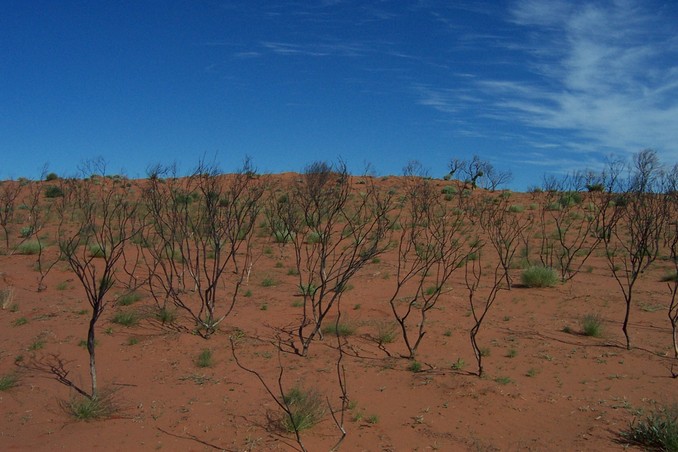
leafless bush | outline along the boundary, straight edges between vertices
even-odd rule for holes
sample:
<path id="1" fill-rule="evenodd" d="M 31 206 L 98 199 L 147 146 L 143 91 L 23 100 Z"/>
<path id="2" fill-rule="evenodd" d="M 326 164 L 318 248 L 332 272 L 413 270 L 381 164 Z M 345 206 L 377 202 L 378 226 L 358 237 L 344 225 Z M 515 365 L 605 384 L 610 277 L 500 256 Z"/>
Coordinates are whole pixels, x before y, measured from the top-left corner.
<path id="1" fill-rule="evenodd" d="M 289 242 L 294 252 L 300 295 L 303 299 L 303 310 L 301 320 L 295 334 L 298 344 L 292 339 L 289 344 L 295 353 L 305 356 L 312 341 L 318 336 L 322 337 L 322 323 L 348 287 L 349 281 L 363 266 L 385 250 L 389 242 L 389 212 L 393 209 L 392 195 L 381 193 L 371 181 L 361 187 L 362 192 L 352 192 L 351 179 L 344 164 L 340 163 L 336 168 L 324 162 L 316 162 L 307 167 L 302 177 L 269 203 L 267 216 L 278 241 Z"/>
<path id="2" fill-rule="evenodd" d="M 479 242 L 473 233 L 471 224 L 466 215 L 466 210 L 458 207 L 451 209 L 439 201 L 440 197 L 431 181 L 412 177 L 407 183 L 407 199 L 403 214 L 400 219 L 402 230 L 399 242 L 396 276 L 396 285 L 389 300 L 392 312 L 399 326 L 408 351 L 407 358 L 413 359 L 420 344 L 426 333 L 427 317 L 430 310 L 434 308 L 442 295 L 447 292 L 446 285 L 454 272 L 472 255 L 477 251 Z M 417 318 L 413 323 L 411 316 L 414 312 Z M 418 325 L 413 330 L 411 323 Z"/>
<path id="3" fill-rule="evenodd" d="M 138 200 L 131 199 L 125 189 L 108 186 L 107 184 L 95 184 L 91 178 L 80 182 L 88 193 L 87 201 L 80 204 L 77 214 L 78 220 L 74 223 L 61 220 L 59 232 L 59 244 L 61 253 L 67 261 L 84 288 L 86 297 L 91 309 L 87 338 L 87 348 L 89 355 L 89 365 L 91 380 L 91 393 L 87 395 L 93 400 L 98 397 L 95 351 L 95 328 L 98 320 L 111 300 L 107 295 L 116 284 L 125 284 L 129 281 L 134 281 L 139 268 L 139 255 L 131 256 L 126 253 L 126 244 L 139 234 L 142 227 L 138 214 L 139 205 Z M 129 277 L 123 280 L 123 274 Z M 134 286 L 126 289 L 133 290 Z"/>
<path id="4" fill-rule="evenodd" d="M 233 310 L 251 258 L 251 242 L 253 230 L 259 210 L 259 200 L 263 192 L 259 180 L 253 177 L 253 170 L 248 161 L 238 174 L 227 177 L 220 174 L 216 169 L 201 162 L 195 172 L 184 182 L 173 177 L 164 181 L 161 177 L 167 174 L 175 176 L 174 172 L 157 169 L 150 175 L 144 194 L 150 225 L 142 242 L 151 258 L 147 262 L 150 274 L 149 286 L 154 299 L 163 306 L 168 301 L 187 312 L 198 326 L 198 333 L 207 339 L 215 332 L 217 327 Z M 221 310 L 220 302 L 225 292 L 230 300 Z"/>

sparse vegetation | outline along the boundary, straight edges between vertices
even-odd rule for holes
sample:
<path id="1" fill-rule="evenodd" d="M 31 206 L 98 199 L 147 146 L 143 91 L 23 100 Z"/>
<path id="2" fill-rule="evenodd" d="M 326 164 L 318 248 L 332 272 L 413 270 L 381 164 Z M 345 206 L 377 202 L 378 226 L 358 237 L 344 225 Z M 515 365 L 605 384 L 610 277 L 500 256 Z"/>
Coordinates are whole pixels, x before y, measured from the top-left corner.
<path id="1" fill-rule="evenodd" d="M 620 432 L 621 442 L 639 446 L 648 450 L 652 450 L 672 452 L 678 451 L 678 405 L 674 404 L 673 406 L 661 407 L 648 415 L 643 419 L 633 421 L 627 430 Z"/>

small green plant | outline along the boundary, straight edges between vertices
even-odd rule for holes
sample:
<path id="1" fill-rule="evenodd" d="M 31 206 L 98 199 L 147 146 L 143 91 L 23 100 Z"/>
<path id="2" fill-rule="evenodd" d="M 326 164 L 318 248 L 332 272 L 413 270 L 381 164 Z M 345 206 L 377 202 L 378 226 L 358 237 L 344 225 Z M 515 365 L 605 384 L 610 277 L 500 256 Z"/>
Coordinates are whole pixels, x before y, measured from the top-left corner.
<path id="1" fill-rule="evenodd" d="M 463 358 L 458 358 L 451 366 L 453 370 L 455 370 L 459 371 L 463 369 L 464 368 L 466 363 L 465 362 Z"/>
<path id="2" fill-rule="evenodd" d="M 64 282 L 59 283 L 55 286 L 56 290 L 62 291 L 68 289 L 69 285 L 70 284 L 66 281 L 62 281 Z"/>
<path id="3" fill-rule="evenodd" d="M 446 337 L 451 337 L 452 335 L 452 330 L 448 329 L 446 329 L 443 334 Z"/>
<path id="4" fill-rule="evenodd" d="M 661 282 L 678 282 L 678 272 L 674 271 L 673 272 L 669 272 L 662 276 L 660 279 Z"/>
<path id="5" fill-rule="evenodd" d="M 277 284 L 275 280 L 274 279 L 270 277 L 267 277 L 263 279 L 261 283 L 262 287 L 271 287 L 276 285 Z"/>
<path id="6" fill-rule="evenodd" d="M 337 335 L 342 337 L 346 337 L 351 336 L 356 333 L 356 327 L 354 323 L 348 320 L 337 322 L 332 320 L 322 327 L 322 332 L 325 334 Z"/>
<path id="7" fill-rule="evenodd" d="M 534 377 L 538 374 L 538 370 L 534 368 L 530 368 L 526 373 L 526 376 L 530 377 Z"/>
<path id="8" fill-rule="evenodd" d="M 18 245 L 16 249 L 16 253 L 22 255 L 35 255 L 39 253 L 43 248 L 42 244 L 36 240 L 30 240 L 22 243 Z"/>
<path id="9" fill-rule="evenodd" d="M 307 235 L 307 242 L 310 244 L 315 244 L 320 242 L 322 237 L 321 236 L 318 232 L 312 232 Z"/>
<path id="10" fill-rule="evenodd" d="M 268 305 L 267 303 L 263 303 L 260 307 L 260 310 L 265 311 L 269 310 L 268 309 Z"/>
<path id="11" fill-rule="evenodd" d="M 67 401 L 61 403 L 66 412 L 76 419 L 86 421 L 102 419 L 109 417 L 117 411 L 117 407 L 113 404 L 111 393 L 106 393 L 94 398 L 85 397 L 79 394 L 74 396 Z"/>
<path id="12" fill-rule="evenodd" d="M 244 297 L 248 298 L 252 296 L 253 294 L 252 290 L 249 289 L 244 292 L 243 297 Z"/>
<path id="13" fill-rule="evenodd" d="M 28 350 L 31 351 L 35 351 L 39 350 L 43 348 L 46 342 L 42 339 L 37 339 L 32 343 L 28 346 Z"/>
<path id="14" fill-rule="evenodd" d="M 299 275 L 299 271 L 296 268 L 292 267 L 288 269 L 287 274 L 289 276 L 295 276 Z"/>
<path id="15" fill-rule="evenodd" d="M 87 341 L 86 339 L 82 339 L 78 342 L 78 346 L 83 348 L 87 348 Z M 99 340 L 95 340 L 94 345 L 96 348 L 99 344 Z"/>
<path id="16" fill-rule="evenodd" d="M 596 337 L 601 337 L 603 328 L 602 321 L 601 317 L 597 314 L 588 314 L 583 316 L 581 320 L 581 328 L 582 332 L 585 336 Z"/>
<path id="17" fill-rule="evenodd" d="M 521 205 L 512 205 L 508 207 L 508 212 L 513 213 L 520 213 L 524 211 L 524 207 Z"/>
<path id="18" fill-rule="evenodd" d="M 0 375 L 0 391 L 7 391 L 17 386 L 19 382 L 19 379 L 17 375 L 13 373 L 8 374 Z"/>
<path id="19" fill-rule="evenodd" d="M 378 423 L 379 421 L 379 416 L 375 414 L 371 414 L 373 415 L 369 415 L 366 419 L 366 422 L 373 425 Z"/>
<path id="20" fill-rule="evenodd" d="M 213 366 L 213 355 L 211 349 L 203 349 L 198 356 L 196 361 L 196 365 L 201 368 L 205 368 Z"/>
<path id="21" fill-rule="evenodd" d="M 132 346 L 138 344 L 139 341 L 138 338 L 134 337 L 129 337 L 127 341 L 127 345 L 128 345 Z"/>
<path id="22" fill-rule="evenodd" d="M 325 413 L 325 402 L 319 392 L 312 390 L 305 390 L 298 386 L 291 389 L 283 396 L 283 400 L 289 411 L 281 420 L 282 427 L 289 432 L 297 432 L 309 429 L 316 425 L 322 418 Z"/>
<path id="23" fill-rule="evenodd" d="M 142 299 L 142 295 L 137 292 L 130 292 L 119 297 L 117 300 L 116 304 L 120 306 L 128 306 Z"/>
<path id="24" fill-rule="evenodd" d="M 479 352 L 482 357 L 486 357 L 490 356 L 491 352 L 490 348 L 486 347 L 480 349 Z"/>
<path id="25" fill-rule="evenodd" d="M 14 326 L 20 326 L 24 325 L 28 323 L 28 319 L 25 317 L 19 317 L 21 318 L 17 318 L 12 324 Z"/>
<path id="26" fill-rule="evenodd" d="M 510 348 L 512 349 L 509 349 L 506 355 L 506 357 L 511 358 L 513 358 L 517 356 L 518 354 L 517 350 L 514 348 Z"/>
<path id="27" fill-rule="evenodd" d="M 23 238 L 27 238 L 31 236 L 33 234 L 34 230 L 32 226 L 25 226 L 20 229 L 20 237 Z"/>
<path id="28" fill-rule="evenodd" d="M 134 311 L 127 311 L 123 312 L 118 312 L 113 316 L 112 321 L 113 323 L 128 327 L 135 326 L 139 323 L 139 314 Z"/>
<path id="29" fill-rule="evenodd" d="M 495 382 L 502 385 L 506 385 L 512 382 L 511 378 L 505 376 L 502 376 L 495 378 Z"/>
<path id="30" fill-rule="evenodd" d="M 156 319 L 160 321 L 163 325 L 175 323 L 177 316 L 176 311 L 170 308 L 166 307 L 160 307 L 156 313 Z"/>
<path id="31" fill-rule="evenodd" d="M 93 244 L 89 246 L 89 248 L 90 256 L 98 258 L 102 258 L 106 255 L 104 247 L 98 244 Z"/>
<path id="32" fill-rule="evenodd" d="M 300 291 L 302 295 L 309 296 L 313 296 L 317 290 L 318 288 L 314 285 L 312 283 L 307 285 L 304 284 L 300 285 Z"/>
<path id="33" fill-rule="evenodd" d="M 381 321 L 376 324 L 376 329 L 377 329 L 375 338 L 379 345 L 390 343 L 394 342 L 397 336 L 397 326 L 395 322 L 389 322 Z"/>
<path id="34" fill-rule="evenodd" d="M 622 441 L 642 447 L 651 450 L 669 451 L 673 452 L 678 451 L 678 403 L 668 407 L 661 407 L 651 413 L 644 419 L 632 422 L 627 430 L 621 432 L 620 435 Z"/>
<path id="35" fill-rule="evenodd" d="M 555 286 L 558 280 L 558 276 L 555 271 L 555 270 L 549 267 L 539 266 L 531 266 L 523 271 L 521 275 L 521 281 L 524 286 L 529 287 L 551 287 Z"/>
<path id="36" fill-rule="evenodd" d="M 413 361 L 408 365 L 407 370 L 412 371 L 410 372 L 416 373 L 421 372 L 422 367 L 421 363 L 415 360 L 416 361 Z"/>

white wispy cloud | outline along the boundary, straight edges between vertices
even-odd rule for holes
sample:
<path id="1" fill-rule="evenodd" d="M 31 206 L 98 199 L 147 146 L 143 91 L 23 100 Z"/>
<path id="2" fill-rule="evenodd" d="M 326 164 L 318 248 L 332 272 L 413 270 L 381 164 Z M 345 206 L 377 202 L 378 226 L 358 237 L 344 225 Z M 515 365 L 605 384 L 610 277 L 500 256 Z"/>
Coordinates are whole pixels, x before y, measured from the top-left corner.
<path id="1" fill-rule="evenodd" d="M 646 147 L 653 147 L 668 161 L 678 161 L 678 39 L 675 35 L 675 26 L 662 17 L 662 11 L 656 9 L 658 4 L 633 0 L 619 0 L 600 2 L 578 2 L 546 0 L 520 0 L 513 3 L 508 20 L 525 39 L 512 38 L 502 45 L 523 56 L 521 75 L 509 79 L 474 77 L 461 91 L 438 87 L 417 88 L 420 103 L 448 113 L 475 111 L 479 116 L 498 121 L 516 122 L 530 129 L 567 133 L 555 134 L 551 144 L 559 144 L 558 153 L 564 148 L 579 152 L 584 148 L 597 155 L 632 153 Z"/>

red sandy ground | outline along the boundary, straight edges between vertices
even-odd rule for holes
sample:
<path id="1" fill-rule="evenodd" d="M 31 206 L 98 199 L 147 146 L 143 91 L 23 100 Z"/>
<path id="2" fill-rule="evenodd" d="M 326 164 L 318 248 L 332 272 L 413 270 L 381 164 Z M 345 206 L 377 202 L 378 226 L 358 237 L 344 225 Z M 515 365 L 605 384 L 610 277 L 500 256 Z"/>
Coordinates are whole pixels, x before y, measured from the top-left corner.
<path id="1" fill-rule="evenodd" d="M 423 370 L 416 374 L 407 369 L 408 361 L 397 356 L 406 351 L 401 337 L 381 351 L 373 339 L 377 323 L 392 320 L 387 298 L 392 290 L 395 254 L 385 254 L 379 263 L 369 263 L 353 280 L 342 301 L 344 314 L 359 328 L 349 340 L 344 361 L 352 409 L 345 416 L 346 435 L 341 451 L 481 450 L 623 450 L 617 435 L 641 412 L 678 399 L 677 381 L 671 378 L 671 337 L 666 312 L 668 297 L 665 283 L 658 282 L 669 263 L 658 261 L 640 280 L 631 314 L 632 351 L 625 350 L 621 328 L 625 302 L 601 254 L 592 257 L 585 270 L 568 283 L 545 289 L 514 288 L 500 293 L 481 332 L 479 341 L 490 350 L 485 360 L 486 377 L 478 378 L 468 336 L 471 320 L 460 271 L 433 312 L 418 355 Z M 260 371 L 271 387 L 276 389 L 279 365 L 275 329 L 296 323 L 300 308 L 292 306 L 299 281 L 286 273 L 293 264 L 291 249 L 285 253 L 282 268 L 274 265 L 280 258 L 274 245 L 274 252 L 257 260 L 248 285 L 252 297 L 241 297 L 234 311 L 210 340 L 164 328 L 150 317 L 130 329 L 110 322 L 118 310 L 152 311 L 153 303 L 149 296 L 128 307 L 109 306 L 99 323 L 97 355 L 99 383 L 113 391 L 119 410 L 111 419 L 87 422 L 73 420 L 60 406 L 74 391 L 58 382 L 48 367 L 60 360 L 74 383 L 89 388 L 88 355 L 79 342 L 86 337 L 89 307 L 79 282 L 63 261 L 46 277 L 47 290 L 38 293 L 33 256 L 0 255 L 0 288 L 13 287 L 18 311 L 0 310 L 0 375 L 18 371 L 20 386 L 0 393 L 0 450 L 295 450 L 294 437 L 277 427 L 281 412 L 259 381 L 236 366 L 227 337 L 237 328 L 246 333 L 237 346 L 239 359 L 247 366 Z M 337 407 L 340 395 L 336 377 L 336 339 L 329 337 L 313 344 L 306 359 L 287 353 L 280 354 L 285 388 L 300 384 L 318 389 Z M 330 450 L 340 435 L 328 414 L 319 425 L 301 434 L 309 451 Z M 600 314 L 604 322 L 604 337 L 592 338 L 577 334 L 582 315 Z M 204 348 L 211 348 L 216 363 L 210 368 L 197 368 L 195 360 Z M 38 338 L 45 342 L 41 350 L 28 350 Z M 274 287 L 262 287 L 264 277 L 277 281 Z M 460 357 L 466 364 L 460 371 L 451 367 Z M 13 326 L 21 316 L 29 320 L 25 325 Z M 256 238 L 262 245 L 271 238 Z M 512 270 L 518 281 L 520 270 Z M 573 332 L 562 332 L 569 325 Z"/>

